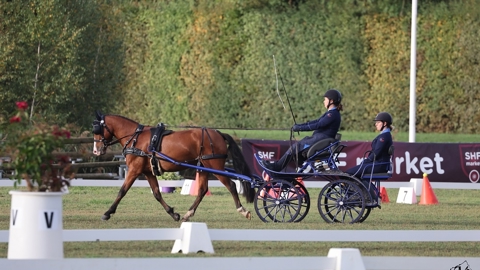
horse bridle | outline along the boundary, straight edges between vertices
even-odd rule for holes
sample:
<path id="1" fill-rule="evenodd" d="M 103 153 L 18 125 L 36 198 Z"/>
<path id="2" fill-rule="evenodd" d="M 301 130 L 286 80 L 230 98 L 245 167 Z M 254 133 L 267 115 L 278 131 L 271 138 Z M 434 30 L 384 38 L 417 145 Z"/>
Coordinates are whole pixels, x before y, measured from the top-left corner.
<path id="1" fill-rule="evenodd" d="M 99 150 L 102 152 L 106 151 L 107 147 L 114 144 L 118 143 L 119 141 L 118 139 L 114 141 L 105 139 L 104 134 L 104 129 L 108 131 L 112 137 L 113 138 L 114 136 L 112 132 L 105 123 L 103 116 L 101 120 L 94 120 L 92 125 L 93 127 L 93 134 L 102 136 L 100 140 L 98 140 L 94 139 L 94 142 L 102 142 L 103 144 L 101 149 Z"/>
<path id="2" fill-rule="evenodd" d="M 106 151 L 107 147 L 114 144 L 119 143 L 121 139 L 131 136 L 131 137 L 127 142 L 124 147 L 124 151 L 126 150 L 125 149 L 132 139 L 134 139 L 134 146 L 136 142 L 135 135 L 137 135 L 142 132 L 143 128 L 142 124 L 137 128 L 133 134 L 127 135 L 117 139 L 113 141 L 112 140 L 108 141 L 104 136 L 104 129 L 108 131 L 112 137 L 116 137 L 115 136 L 105 123 L 104 117 L 103 115 L 101 120 L 94 120 L 92 125 L 93 127 L 93 134 L 102 136 L 100 140 L 95 140 L 94 138 L 94 143 L 98 142 L 102 142 L 102 148 L 99 150 L 102 152 Z"/>

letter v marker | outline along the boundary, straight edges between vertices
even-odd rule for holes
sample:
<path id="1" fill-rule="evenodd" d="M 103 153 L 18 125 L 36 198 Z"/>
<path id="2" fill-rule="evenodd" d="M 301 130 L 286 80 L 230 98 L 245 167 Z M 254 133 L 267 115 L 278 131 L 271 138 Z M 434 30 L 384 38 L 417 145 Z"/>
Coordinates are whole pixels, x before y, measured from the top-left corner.
<path id="1" fill-rule="evenodd" d="M 12 209 L 12 214 L 11 212 L 12 218 L 12 226 L 15 226 L 18 213 L 18 209 Z"/>

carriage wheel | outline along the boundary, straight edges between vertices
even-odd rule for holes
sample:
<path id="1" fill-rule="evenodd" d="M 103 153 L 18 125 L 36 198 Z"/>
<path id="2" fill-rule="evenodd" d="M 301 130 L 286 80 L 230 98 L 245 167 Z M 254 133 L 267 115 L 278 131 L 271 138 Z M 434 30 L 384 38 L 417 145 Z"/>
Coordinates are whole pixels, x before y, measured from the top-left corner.
<path id="1" fill-rule="evenodd" d="M 310 197 L 308 192 L 304 185 L 296 181 L 293 182 L 293 183 L 299 190 L 303 197 L 300 202 L 301 204 L 301 206 L 299 214 L 296 219 L 295 222 L 299 222 L 305 218 L 309 211 L 310 207 Z"/>
<path id="2" fill-rule="evenodd" d="M 356 222 L 361 223 L 366 220 L 366 219 L 369 215 L 372 209 L 373 208 L 369 207 L 367 208 L 366 208 L 363 215 L 363 216 Z"/>
<path id="3" fill-rule="evenodd" d="M 305 197 L 304 192 L 302 191 L 292 183 L 285 180 L 277 179 L 279 180 L 271 180 L 264 183 L 259 187 L 254 201 L 256 213 L 263 222 L 267 222 L 271 221 L 276 222 L 295 222 L 298 216 L 301 211 L 303 198 Z"/>
<path id="4" fill-rule="evenodd" d="M 318 209 L 321 216 L 326 222 L 355 223 L 363 217 L 365 209 L 365 199 L 361 188 L 355 183 L 353 181 L 340 179 L 333 182 L 328 183 L 321 191 L 318 198 Z"/>

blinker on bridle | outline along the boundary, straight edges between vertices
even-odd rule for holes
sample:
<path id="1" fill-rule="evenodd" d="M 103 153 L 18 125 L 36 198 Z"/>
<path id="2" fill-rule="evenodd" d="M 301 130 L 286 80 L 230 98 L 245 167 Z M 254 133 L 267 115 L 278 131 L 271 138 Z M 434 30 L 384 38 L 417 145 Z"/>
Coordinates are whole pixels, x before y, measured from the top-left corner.
<path id="1" fill-rule="evenodd" d="M 94 142 L 102 142 L 103 144 L 101 150 L 102 152 L 106 150 L 107 147 L 114 144 L 118 142 L 118 140 L 117 140 L 113 142 L 111 140 L 109 141 L 106 140 L 104 136 L 104 129 L 106 129 L 112 136 L 113 138 L 113 134 L 110 130 L 106 125 L 104 119 L 101 120 L 94 120 L 92 125 L 93 127 L 93 131 L 92 129 L 93 134 L 102 136 L 101 137 L 101 139 L 99 140 L 94 139 Z"/>

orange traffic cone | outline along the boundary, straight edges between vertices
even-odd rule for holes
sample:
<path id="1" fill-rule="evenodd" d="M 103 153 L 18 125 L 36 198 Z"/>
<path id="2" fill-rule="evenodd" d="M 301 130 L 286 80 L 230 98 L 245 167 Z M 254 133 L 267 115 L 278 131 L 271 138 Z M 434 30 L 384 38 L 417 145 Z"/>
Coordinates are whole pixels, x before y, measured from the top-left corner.
<path id="1" fill-rule="evenodd" d="M 381 187 L 380 198 L 381 196 L 381 202 L 384 203 L 388 203 L 390 202 L 387 191 L 385 187 Z"/>
<path id="2" fill-rule="evenodd" d="M 305 186 L 304 182 L 302 178 L 303 177 L 299 177 L 295 179 L 295 180 L 304 186 Z"/>
<path id="3" fill-rule="evenodd" d="M 424 173 L 423 176 L 423 181 L 421 198 L 419 204 L 423 205 L 438 204 L 438 200 L 433 190 L 429 181 L 426 173 Z"/>
<path id="4" fill-rule="evenodd" d="M 197 170 L 196 174 L 196 177 L 192 184 L 190 188 L 190 195 L 193 196 L 198 196 L 198 186 L 199 176 L 199 172 Z M 212 195 L 209 190 L 208 189 L 206 195 L 208 196 Z"/>
<path id="5" fill-rule="evenodd" d="M 300 184 L 305 187 L 305 185 L 302 177 L 298 177 L 294 179 Z M 294 192 L 293 194 L 289 194 L 289 198 L 295 198 L 296 196 L 296 195 Z M 300 194 L 304 194 L 303 189 L 300 189 Z M 300 186 L 298 185 L 295 187 L 300 188 Z M 289 192 L 291 193 L 294 191 Z"/>

